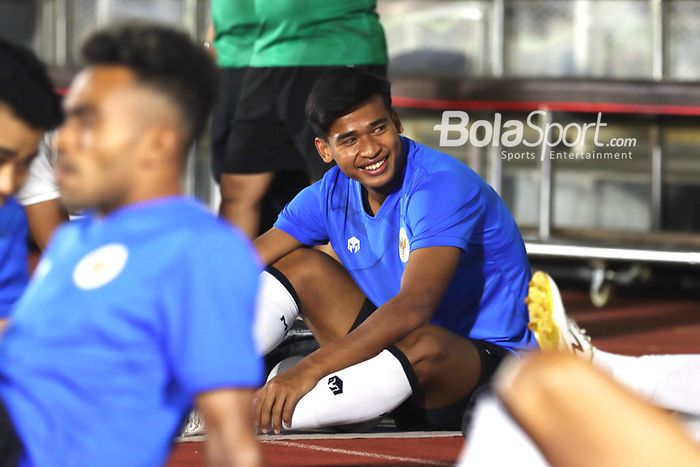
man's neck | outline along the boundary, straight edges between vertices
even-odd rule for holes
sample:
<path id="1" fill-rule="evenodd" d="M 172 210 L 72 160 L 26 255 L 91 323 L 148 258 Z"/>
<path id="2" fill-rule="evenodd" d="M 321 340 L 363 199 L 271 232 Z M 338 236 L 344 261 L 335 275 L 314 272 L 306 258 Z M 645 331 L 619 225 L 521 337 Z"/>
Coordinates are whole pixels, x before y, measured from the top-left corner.
<path id="1" fill-rule="evenodd" d="M 97 211 L 100 217 L 104 217 L 117 210 L 127 206 L 156 200 L 168 197 L 182 195 L 183 193 L 181 184 L 178 179 L 177 181 L 169 181 L 166 183 L 161 182 L 155 183 L 138 183 L 134 185 L 138 188 L 129 193 L 123 198 L 103 205 L 98 207 Z"/>

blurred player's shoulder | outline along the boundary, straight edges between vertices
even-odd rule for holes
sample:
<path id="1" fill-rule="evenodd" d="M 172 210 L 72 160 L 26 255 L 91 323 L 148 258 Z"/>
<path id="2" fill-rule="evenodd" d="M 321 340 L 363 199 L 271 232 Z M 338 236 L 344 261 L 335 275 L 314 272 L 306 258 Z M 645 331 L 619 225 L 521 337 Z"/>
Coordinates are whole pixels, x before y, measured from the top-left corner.
<path id="1" fill-rule="evenodd" d="M 13 197 L 8 197 L 3 204 L 0 204 L 0 235 L 4 235 L 19 228 L 23 225 L 26 225 L 26 220 L 23 211 L 17 201 Z"/>

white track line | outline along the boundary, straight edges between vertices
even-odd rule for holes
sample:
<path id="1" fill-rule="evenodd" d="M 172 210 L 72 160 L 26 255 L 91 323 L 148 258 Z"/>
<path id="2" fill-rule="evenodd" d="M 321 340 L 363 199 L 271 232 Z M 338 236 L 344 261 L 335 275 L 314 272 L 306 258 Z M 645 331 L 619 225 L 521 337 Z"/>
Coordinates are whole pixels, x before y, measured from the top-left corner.
<path id="1" fill-rule="evenodd" d="M 426 465 L 437 466 L 451 466 L 454 464 L 439 461 L 435 461 L 417 458 L 405 457 L 382 454 L 372 453 L 361 451 L 354 451 L 306 444 L 286 441 L 274 440 L 261 440 L 264 443 L 311 450 L 335 454 L 349 455 L 388 461 Z"/>
<path id="2" fill-rule="evenodd" d="M 395 432 L 371 433 L 289 433 L 278 435 L 258 435 L 259 441 L 294 440 L 308 440 L 331 439 L 375 439 L 379 438 L 400 439 L 411 439 L 457 437 L 462 437 L 462 433 L 458 431 L 448 431 L 444 432 Z M 196 435 L 183 438 L 177 438 L 176 442 L 201 442 L 206 440 L 206 435 Z"/>

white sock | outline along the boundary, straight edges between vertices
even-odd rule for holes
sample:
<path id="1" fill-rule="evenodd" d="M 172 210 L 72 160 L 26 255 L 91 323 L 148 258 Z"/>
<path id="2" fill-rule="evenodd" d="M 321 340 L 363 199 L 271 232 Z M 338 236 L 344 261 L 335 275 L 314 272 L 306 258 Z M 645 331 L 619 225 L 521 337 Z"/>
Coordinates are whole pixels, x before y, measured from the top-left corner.
<path id="1" fill-rule="evenodd" d="M 263 271 L 260 276 L 257 307 L 254 328 L 254 338 L 259 355 L 265 355 L 278 346 L 284 339 L 299 314 L 299 304 L 288 288 L 277 278 L 268 271 Z"/>
<path id="2" fill-rule="evenodd" d="M 672 410 L 696 415 L 700 415 L 700 355 L 647 355 L 639 357 L 619 355 L 605 352 L 596 349 L 593 354 L 593 363 L 600 368 L 605 370 L 609 373 L 618 381 L 659 407 Z"/>
<path id="3" fill-rule="evenodd" d="M 532 467 L 549 466 L 535 444 L 516 422 L 509 415 L 498 398 L 492 394 L 486 394 L 480 397 L 475 407 L 471 424 L 467 434 L 466 445 L 457 463 L 457 467 L 490 467 L 495 466 L 518 465 Z"/>
<path id="4" fill-rule="evenodd" d="M 299 401 L 294 411 L 289 429 L 307 429 L 356 423 L 368 421 L 394 410 L 413 393 L 412 386 L 401 362 L 388 350 L 384 350 L 375 357 L 322 378 L 314 388 Z"/>

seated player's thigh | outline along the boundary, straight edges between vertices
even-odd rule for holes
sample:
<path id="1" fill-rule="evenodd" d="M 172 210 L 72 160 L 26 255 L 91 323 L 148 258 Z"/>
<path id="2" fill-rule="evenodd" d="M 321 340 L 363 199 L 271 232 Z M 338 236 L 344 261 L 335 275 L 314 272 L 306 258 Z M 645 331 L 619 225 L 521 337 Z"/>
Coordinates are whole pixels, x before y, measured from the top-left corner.
<path id="1" fill-rule="evenodd" d="M 345 335 L 355 321 L 366 300 L 365 296 L 342 265 L 323 252 L 312 249 L 304 248 L 293 251 L 273 265 L 284 274 L 294 288 L 301 304 L 301 314 L 318 342 L 322 346 Z"/>
<path id="2" fill-rule="evenodd" d="M 480 356 L 474 344 L 469 340 L 438 326 L 425 324 L 394 345 L 406 356 L 413 368 L 424 396 L 424 408 L 435 408 L 442 407 L 455 402 L 463 398 L 474 390 L 478 382 L 481 370 Z"/>

